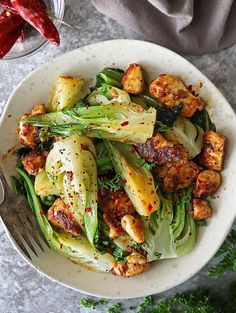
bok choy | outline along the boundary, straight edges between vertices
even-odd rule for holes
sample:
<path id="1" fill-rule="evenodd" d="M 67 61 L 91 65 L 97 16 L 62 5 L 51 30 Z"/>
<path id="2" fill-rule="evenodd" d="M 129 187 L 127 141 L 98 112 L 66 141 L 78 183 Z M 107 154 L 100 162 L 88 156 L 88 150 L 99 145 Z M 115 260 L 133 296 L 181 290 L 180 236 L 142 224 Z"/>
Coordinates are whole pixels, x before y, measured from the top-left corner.
<path id="1" fill-rule="evenodd" d="M 138 213 L 143 216 L 149 216 L 153 212 L 159 209 L 160 201 L 155 189 L 153 178 L 151 172 L 144 167 L 140 166 L 140 162 L 139 161 L 141 157 L 139 155 L 131 145 L 127 145 L 123 143 L 117 143 L 106 141 L 106 145 L 111 157 L 116 173 L 119 174 L 124 182 L 124 188 Z"/>
<path id="2" fill-rule="evenodd" d="M 198 125 L 194 125 L 189 119 L 182 117 L 178 117 L 172 128 L 164 133 L 165 137 L 170 140 L 176 141 L 182 144 L 186 150 L 188 154 L 189 159 L 193 158 L 200 153 L 203 143 L 203 138 L 204 130 L 199 126 Z"/>
<path id="3" fill-rule="evenodd" d="M 165 198 L 159 191 L 159 196 L 161 200 L 161 205 L 160 209 L 147 218 L 143 216 L 143 220 L 145 227 L 145 242 L 142 247 L 147 253 L 147 258 L 149 262 L 159 259 L 182 257 L 191 251 L 195 243 L 195 223 L 191 215 L 192 205 L 192 188 L 189 188 L 181 191 L 182 193 L 179 197 L 176 193 Z"/>
<path id="4" fill-rule="evenodd" d="M 76 135 L 75 135 L 54 143 L 54 145 L 47 158 L 46 165 L 46 172 L 50 181 L 55 185 L 62 199 L 68 207 L 83 230 L 92 246 L 97 229 L 98 222 L 97 217 L 97 172 L 95 156 L 96 154 L 94 145 L 90 139 Z"/>
<path id="5" fill-rule="evenodd" d="M 60 112 L 50 113 L 37 116 L 27 116 L 22 119 L 23 122 L 36 126 L 49 128 L 52 133 L 64 136 L 69 136 L 75 134 L 91 137 L 94 137 L 130 143 L 143 143 L 152 136 L 156 118 L 156 110 L 152 108 L 145 110 L 139 105 L 132 103 L 113 103 L 108 105 L 85 107 L 78 107 Z"/>
<path id="6" fill-rule="evenodd" d="M 45 238 L 51 247 L 53 249 L 67 258 L 89 269 L 96 271 L 106 272 L 110 271 L 113 267 L 115 262 L 113 256 L 107 253 L 103 254 L 94 249 L 84 235 L 75 236 L 68 233 L 56 231 L 52 228 L 45 215 L 41 214 L 43 212 L 41 203 L 35 192 L 33 184 L 29 176 L 21 169 L 16 168 L 24 182 L 25 187 L 28 199 L 30 199 L 31 206 L 35 215 L 39 226 Z"/>

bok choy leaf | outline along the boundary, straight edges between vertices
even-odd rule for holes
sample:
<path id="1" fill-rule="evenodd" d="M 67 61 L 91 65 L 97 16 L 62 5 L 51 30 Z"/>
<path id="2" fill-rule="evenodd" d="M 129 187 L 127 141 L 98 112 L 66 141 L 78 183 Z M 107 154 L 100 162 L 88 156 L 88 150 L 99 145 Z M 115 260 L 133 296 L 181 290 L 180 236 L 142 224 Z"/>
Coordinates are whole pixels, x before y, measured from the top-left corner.
<path id="1" fill-rule="evenodd" d="M 192 208 L 192 195 L 191 197 L 192 187 L 182 191 L 181 196 L 176 195 L 165 198 L 159 191 L 159 196 L 161 200 L 161 206 L 159 210 L 155 212 L 149 217 L 143 217 L 143 221 L 145 226 L 145 242 L 142 246 L 147 253 L 147 258 L 149 262 L 159 259 L 174 258 L 185 255 L 191 251 L 195 242 L 195 223 L 191 214 L 189 214 Z"/>
<path id="2" fill-rule="evenodd" d="M 28 175 L 21 168 L 16 168 L 22 178 L 26 187 L 27 196 L 31 199 L 31 203 L 33 211 L 35 215 L 39 226 L 45 238 L 51 247 L 53 249 L 65 257 L 87 268 L 95 271 L 106 272 L 110 271 L 114 266 L 115 261 L 113 256 L 107 253 L 103 254 L 94 249 L 84 235 L 75 236 L 68 233 L 55 231 L 47 220 L 46 216 L 41 213 L 43 212 L 41 203 L 34 190 L 33 183 Z"/>
<path id="3" fill-rule="evenodd" d="M 48 155 L 46 163 L 46 172 L 50 181 L 55 185 L 62 199 L 68 207 L 83 230 L 84 230 L 91 245 L 93 245 L 94 237 L 96 233 L 98 221 L 97 220 L 97 170 L 95 156 L 96 155 L 95 148 L 91 140 L 87 138 L 75 135 L 62 140 L 55 142 L 53 148 Z"/>
<path id="4" fill-rule="evenodd" d="M 160 201 L 155 189 L 153 178 L 151 172 L 144 167 L 145 166 L 140 166 L 140 158 L 142 159 L 136 151 L 131 145 L 127 145 L 123 143 L 118 143 L 106 141 L 106 145 L 111 157 L 116 173 L 121 176 L 122 180 L 124 183 L 123 187 L 127 193 L 135 208 L 137 212 L 141 215 L 145 216 L 149 216 L 153 212 L 159 209 Z"/>
<path id="5" fill-rule="evenodd" d="M 156 110 L 152 108 L 145 110 L 139 105 L 132 103 L 113 103 L 108 105 L 85 107 L 78 107 L 60 112 L 50 113 L 38 116 L 28 116 L 23 118 L 22 122 L 41 127 L 45 127 L 49 128 L 49 132 L 65 136 L 69 136 L 75 134 L 91 137 L 101 138 L 105 139 L 130 143 L 143 143 L 152 136 L 156 119 Z"/>

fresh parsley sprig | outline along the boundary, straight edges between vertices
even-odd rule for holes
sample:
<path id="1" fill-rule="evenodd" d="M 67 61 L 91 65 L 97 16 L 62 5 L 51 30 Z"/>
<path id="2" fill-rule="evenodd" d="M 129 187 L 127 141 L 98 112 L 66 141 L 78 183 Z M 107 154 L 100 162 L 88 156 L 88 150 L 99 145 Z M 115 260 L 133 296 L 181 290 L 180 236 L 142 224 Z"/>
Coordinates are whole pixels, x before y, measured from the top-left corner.
<path id="1" fill-rule="evenodd" d="M 209 270 L 208 274 L 212 277 L 217 277 L 221 276 L 224 272 L 229 271 L 236 272 L 236 230 L 234 229 L 233 229 L 228 236 L 216 254 L 216 257 L 220 256 L 224 258 L 216 265 Z"/>
<path id="2" fill-rule="evenodd" d="M 122 185 L 122 180 L 120 175 L 116 174 L 113 178 L 108 180 L 104 180 L 99 178 L 98 180 L 98 184 L 100 189 L 107 189 L 113 192 L 120 190 L 123 186 Z"/>

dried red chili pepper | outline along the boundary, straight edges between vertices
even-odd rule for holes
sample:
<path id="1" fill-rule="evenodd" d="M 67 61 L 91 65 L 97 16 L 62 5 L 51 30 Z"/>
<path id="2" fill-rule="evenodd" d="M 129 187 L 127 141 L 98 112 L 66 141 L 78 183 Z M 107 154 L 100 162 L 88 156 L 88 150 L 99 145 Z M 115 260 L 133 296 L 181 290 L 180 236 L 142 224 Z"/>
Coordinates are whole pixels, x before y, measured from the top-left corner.
<path id="1" fill-rule="evenodd" d="M 53 23 L 50 19 L 47 14 L 46 8 L 41 1 L 37 0 L 11 0 L 11 2 L 13 6 L 24 20 L 25 20 L 35 28 L 44 36 L 53 43 L 57 45 L 59 45 L 60 42 L 59 35 L 58 31 Z"/>
<path id="2" fill-rule="evenodd" d="M 2 58 L 8 53 L 15 43 L 20 36 L 21 34 L 25 23 L 23 19 L 18 15 L 9 12 L 5 10 L 0 14 L 0 58 Z"/>
<path id="3" fill-rule="evenodd" d="M 0 15 L 0 38 L 5 35 L 10 33 L 23 24 L 24 24 L 24 19 L 23 21 L 22 17 L 17 14 L 12 13 L 6 10 L 4 10 Z"/>
<path id="4" fill-rule="evenodd" d="M 0 0 L 0 7 L 2 7 L 6 10 L 12 13 L 18 14 L 17 13 L 16 9 L 12 6 L 12 4 L 10 0 Z"/>

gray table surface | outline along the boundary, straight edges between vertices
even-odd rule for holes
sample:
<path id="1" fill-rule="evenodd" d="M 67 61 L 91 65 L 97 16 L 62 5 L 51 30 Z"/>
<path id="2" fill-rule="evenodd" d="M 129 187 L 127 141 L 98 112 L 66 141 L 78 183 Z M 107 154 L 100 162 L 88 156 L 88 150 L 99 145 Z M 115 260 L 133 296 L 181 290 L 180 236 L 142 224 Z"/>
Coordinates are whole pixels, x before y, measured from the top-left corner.
<path id="1" fill-rule="evenodd" d="M 18 254 L 11 245 L 0 223 L 0 312 L 9 313 L 14 313 L 18 312 L 31 313 L 41 312 L 44 313 L 56 313 L 89 312 L 80 306 L 80 300 L 84 295 L 64 287 L 42 276 L 29 266 Z M 13 61 L 0 61 L 0 114 L 9 96 L 20 81 L 33 70 L 49 60 L 68 51 L 88 44 L 110 39 L 124 38 L 137 39 L 146 39 L 141 36 L 119 25 L 114 21 L 98 13 L 88 0 L 66 0 L 66 8 L 65 19 L 77 25 L 78 31 L 62 27 L 61 32 L 62 42 L 60 48 L 49 45 L 41 51 L 35 55 L 21 60 Z M 223 93 L 236 111 L 236 45 L 227 49 L 213 54 L 197 56 L 191 55 L 184 56 L 197 67 L 208 76 Z M 221 278 L 217 280 L 207 278 L 207 269 L 215 261 L 211 261 L 204 269 L 189 281 L 171 290 L 155 296 L 156 299 L 167 298 L 178 291 L 185 290 L 202 285 L 208 285 L 223 292 L 229 281 L 235 278 L 235 274 L 228 273 Z M 127 312 L 130 305 L 138 304 L 142 299 L 136 299 L 134 300 L 127 300 L 122 302 Z M 107 308 L 117 301 L 109 301 L 109 305 L 98 308 L 93 312 L 107 312 Z"/>

